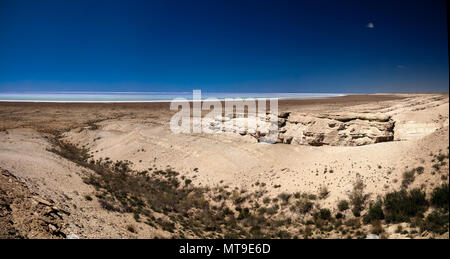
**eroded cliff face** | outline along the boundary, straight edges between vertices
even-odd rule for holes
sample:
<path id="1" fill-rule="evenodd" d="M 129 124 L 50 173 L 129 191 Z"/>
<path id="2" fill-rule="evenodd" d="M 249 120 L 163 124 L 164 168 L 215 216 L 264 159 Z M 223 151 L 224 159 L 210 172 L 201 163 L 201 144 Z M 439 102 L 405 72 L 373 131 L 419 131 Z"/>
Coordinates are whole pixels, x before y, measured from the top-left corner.
<path id="1" fill-rule="evenodd" d="M 403 99 L 391 104 L 371 104 L 357 105 L 343 110 L 306 112 L 298 111 L 286 111 L 261 117 L 253 116 L 248 117 L 243 114 L 219 116 L 212 118 L 204 118 L 203 127 L 211 133 L 233 132 L 255 142 L 280 143 L 286 144 L 318 146 L 328 145 L 333 146 L 359 146 L 392 141 L 406 141 L 421 138 L 432 133 L 441 128 L 448 126 L 448 97 L 443 95 L 436 96 L 422 95 Z"/>
<path id="2" fill-rule="evenodd" d="M 221 128 L 244 135 L 249 135 L 259 142 L 282 143 L 286 144 L 320 146 L 324 145 L 343 146 L 358 146 L 389 141 L 394 140 L 394 123 L 389 116 L 381 114 L 347 113 L 343 113 L 312 115 L 297 113 L 282 112 L 274 120 L 270 114 L 267 118 L 234 118 L 231 116 L 219 116 L 207 122 L 208 130 L 219 132 Z M 274 132 L 278 129 L 278 133 L 274 134 L 269 133 Z M 253 127 L 250 125 L 258 125 L 258 127 Z"/>
<path id="3" fill-rule="evenodd" d="M 314 116 L 303 114 L 291 114 L 282 120 L 286 121 L 280 125 L 279 143 L 319 146 L 325 145 L 340 146 L 358 146 L 371 144 L 390 141 L 394 140 L 394 135 L 393 130 L 395 125 L 389 116 L 378 114 L 338 113 L 334 114 L 323 114 Z"/>

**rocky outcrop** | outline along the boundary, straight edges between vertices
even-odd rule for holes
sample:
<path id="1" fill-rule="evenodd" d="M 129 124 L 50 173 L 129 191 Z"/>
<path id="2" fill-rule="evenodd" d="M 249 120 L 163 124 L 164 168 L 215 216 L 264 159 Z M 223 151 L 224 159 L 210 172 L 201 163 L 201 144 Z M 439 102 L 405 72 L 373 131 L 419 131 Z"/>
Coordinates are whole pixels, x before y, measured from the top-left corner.
<path id="1" fill-rule="evenodd" d="M 61 229 L 65 223 L 63 217 L 70 215 L 70 213 L 56 206 L 55 202 L 48 200 L 42 198 L 30 190 L 25 183 L 20 180 L 14 175 L 8 171 L 0 168 L 0 239 L 7 238 L 7 239 L 24 238 L 62 238 L 66 236 Z"/>
<path id="2" fill-rule="evenodd" d="M 265 117 L 250 116 L 248 119 L 243 116 L 237 117 L 231 115 L 225 116 L 218 116 L 212 119 L 207 119 L 202 123 L 207 126 L 207 131 L 213 132 L 233 132 L 238 133 L 241 135 L 246 135 L 248 134 L 256 138 L 259 138 L 267 135 L 271 132 L 277 131 L 279 118 L 275 115 L 269 115 Z"/>
<path id="3" fill-rule="evenodd" d="M 283 143 L 292 144 L 319 146 L 323 145 L 344 146 L 358 146 L 383 142 L 392 141 L 394 137 L 393 131 L 394 127 L 394 123 L 389 116 L 381 114 L 369 114 L 347 113 L 340 114 L 323 114 L 314 116 L 303 114 L 294 114 L 288 117 L 285 126 L 280 128 L 280 139 Z"/>
<path id="4" fill-rule="evenodd" d="M 276 115 L 270 115 L 265 118 L 253 117 L 249 118 L 226 116 L 219 116 L 207 122 L 208 129 L 217 132 L 225 129 L 229 132 L 235 132 L 241 135 L 249 135 L 255 138 L 260 142 L 279 143 L 300 145 L 323 146 L 321 145 L 344 146 L 358 146 L 390 141 L 394 140 L 394 123 L 388 115 L 382 114 L 356 113 L 340 113 L 311 115 L 299 113 L 292 114 L 288 112 L 283 112 Z M 278 130 L 278 134 L 272 134 Z M 273 116 L 279 117 L 274 119 Z"/>

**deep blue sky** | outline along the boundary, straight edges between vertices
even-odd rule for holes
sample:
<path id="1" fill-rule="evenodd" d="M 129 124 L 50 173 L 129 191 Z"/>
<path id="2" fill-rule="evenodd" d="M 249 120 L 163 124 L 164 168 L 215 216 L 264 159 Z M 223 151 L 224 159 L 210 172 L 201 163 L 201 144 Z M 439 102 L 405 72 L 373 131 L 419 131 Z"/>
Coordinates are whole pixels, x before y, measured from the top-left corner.
<path id="1" fill-rule="evenodd" d="M 160 1 L 72 1 L 0 0 L 0 92 L 13 91 L 189 91 L 194 88 L 215 92 L 370 92 L 411 92 L 448 91 L 448 40 L 445 0 L 334 1 L 238 1 L 200 0 Z"/>

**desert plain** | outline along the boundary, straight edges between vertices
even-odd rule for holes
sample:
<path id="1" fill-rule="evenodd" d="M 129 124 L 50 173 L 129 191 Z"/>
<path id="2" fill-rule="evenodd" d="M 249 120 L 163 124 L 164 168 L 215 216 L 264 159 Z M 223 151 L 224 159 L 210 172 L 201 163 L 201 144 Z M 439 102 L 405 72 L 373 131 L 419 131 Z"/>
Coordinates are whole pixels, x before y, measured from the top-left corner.
<path id="1" fill-rule="evenodd" d="M 0 102 L 0 238 L 368 238 L 448 238 L 448 204 L 449 94 L 374 94 L 299 100 L 279 100 L 279 135 L 275 144 L 260 143 L 258 134 L 244 132 L 208 134 L 176 134 L 171 131 L 169 123 L 175 112 L 169 109 L 169 103 L 78 103 Z M 403 210 L 388 207 L 387 193 L 416 190 L 425 194 L 425 199 L 416 211 L 406 213 L 411 217 L 403 218 Z M 447 212 L 433 200 L 433 191 L 447 183 Z M 432 221 L 435 210 L 447 215 L 447 222 Z M 376 201 L 383 201 L 382 216 L 376 214 Z M 216 120 L 229 121 L 234 119 L 222 117 Z"/>

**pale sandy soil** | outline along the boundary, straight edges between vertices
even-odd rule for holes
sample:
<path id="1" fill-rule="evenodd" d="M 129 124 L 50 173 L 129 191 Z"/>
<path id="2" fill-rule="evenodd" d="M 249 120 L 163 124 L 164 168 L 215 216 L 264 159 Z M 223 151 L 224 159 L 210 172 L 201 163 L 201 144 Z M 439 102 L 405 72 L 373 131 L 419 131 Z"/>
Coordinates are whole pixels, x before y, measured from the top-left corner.
<path id="1" fill-rule="evenodd" d="M 100 129 L 94 131 L 75 129 L 65 134 L 67 140 L 90 148 L 95 159 L 108 157 L 113 160 L 131 160 L 139 171 L 152 167 L 163 168 L 168 166 L 194 179 L 194 183 L 213 186 L 223 181 L 223 184 L 251 189 L 254 183 L 263 182 L 270 186 L 281 185 L 281 188 L 273 189 L 274 194 L 282 191 L 293 192 L 298 191 L 317 192 L 322 185 L 326 185 L 331 191 L 328 202 L 332 202 L 347 195 L 358 174 L 367 185 L 367 190 L 375 195 L 398 188 L 401 182 L 393 183 L 394 178 L 400 181 L 406 166 L 411 168 L 421 165 L 420 158 L 426 158 L 431 150 L 447 150 L 448 140 L 448 99 L 428 102 L 429 96 L 400 100 L 387 108 L 377 103 L 345 107 L 349 111 L 380 111 L 392 114 L 396 123 L 404 133 L 397 139 L 406 139 L 410 141 L 397 141 L 357 147 L 333 147 L 323 146 L 319 147 L 277 144 L 273 145 L 255 143 L 248 138 L 235 134 L 174 134 L 170 131 L 168 123 L 155 122 L 151 119 L 146 121 L 123 118 L 116 120 L 107 120 L 99 123 Z M 442 129 L 429 136 L 427 146 L 419 146 L 422 138 L 437 129 Z M 316 112 L 324 111 L 314 107 Z M 198 173 L 194 172 L 193 168 L 198 168 Z M 434 136 L 439 140 L 432 142 Z"/>
<path id="2" fill-rule="evenodd" d="M 237 134 L 175 134 L 170 131 L 169 121 L 173 111 L 168 110 L 168 104 L 50 104 L 28 103 L 0 103 L 0 168 L 7 170 L 24 181 L 30 189 L 47 199 L 51 199 L 71 213 L 66 219 L 65 234 L 74 233 L 81 237 L 93 238 L 110 237 L 122 238 L 133 237 L 167 237 L 167 233 L 149 227 L 133 220 L 132 215 L 109 212 L 102 209 L 95 201 L 86 201 L 85 196 L 94 194 L 94 188 L 83 183 L 84 169 L 48 151 L 50 145 L 46 137 L 48 133 L 63 132 L 63 139 L 72 143 L 89 148 L 94 159 L 127 160 L 133 162 L 133 169 L 141 170 L 170 167 L 193 180 L 193 184 L 200 186 L 210 186 L 227 185 L 256 191 L 255 183 L 266 183 L 270 195 L 274 196 L 282 192 L 299 192 L 318 193 L 321 187 L 326 186 L 330 192 L 328 198 L 320 201 L 321 206 L 335 208 L 337 200 L 346 198 L 357 178 L 363 179 L 371 199 L 390 191 L 400 189 L 403 171 L 423 165 L 425 172 L 417 177 L 411 187 L 422 187 L 428 192 L 435 186 L 443 182 L 442 173 L 448 175 L 448 165 L 441 169 L 441 174 L 433 172 L 431 154 L 448 153 L 449 102 L 448 95 L 375 95 L 332 98 L 323 100 L 285 101 L 280 103 L 280 110 L 285 111 L 318 114 L 340 111 L 380 113 L 390 115 L 395 122 L 394 141 L 361 146 L 322 146 L 318 147 L 282 144 L 258 144 L 250 137 Z M 131 234 L 126 228 L 131 224 L 138 228 L 139 235 Z M 95 129 L 85 123 L 89 121 L 95 121 Z"/>
<path id="3" fill-rule="evenodd" d="M 27 186 L 38 194 L 44 199 L 54 202 L 63 209 L 70 212 L 70 215 L 64 216 L 66 224 L 63 229 L 67 235 L 73 233 L 82 238 L 137 238 L 126 229 L 131 221 L 136 228 L 137 224 L 130 214 L 110 213 L 85 199 L 86 194 L 93 196 L 94 190 L 92 186 L 83 183 L 82 178 L 85 169 L 48 151 L 51 146 L 42 135 L 34 130 L 21 128 L 0 133 L 2 141 L 0 168 L 7 170 L 24 181 Z M 141 237 L 153 237 L 159 232 L 149 228 L 141 228 L 139 232 Z"/>

